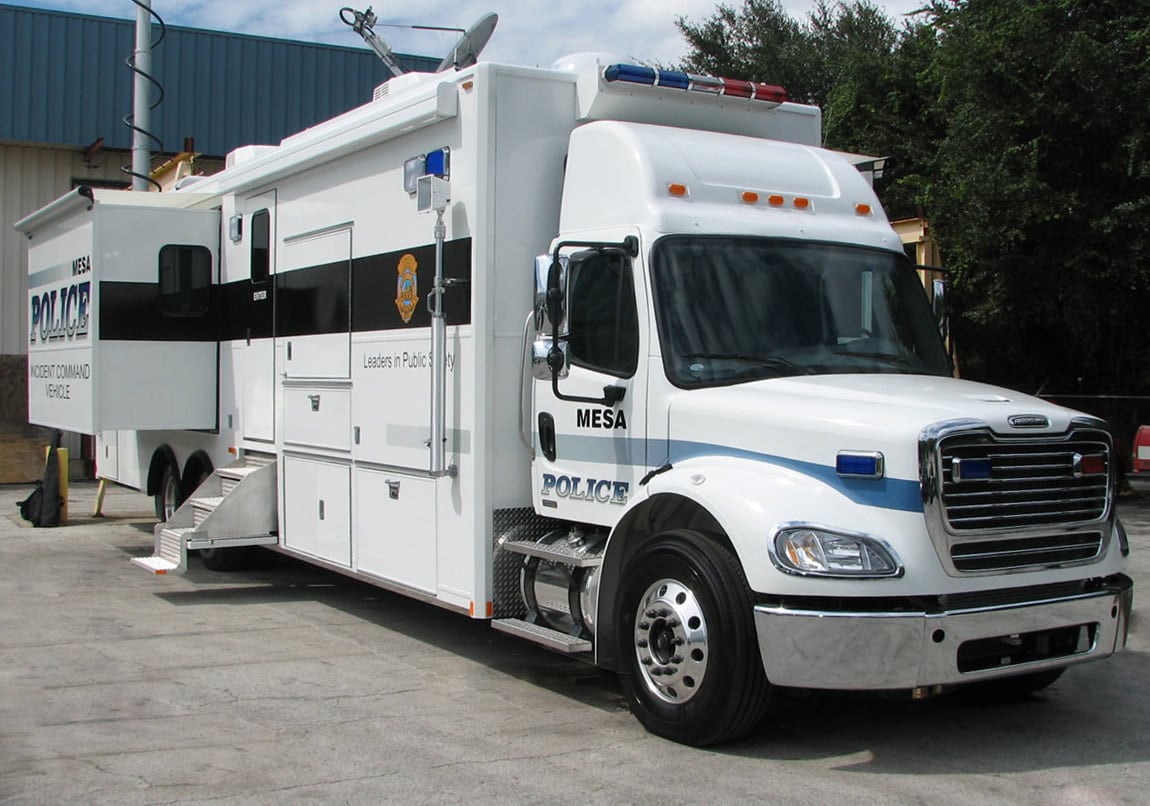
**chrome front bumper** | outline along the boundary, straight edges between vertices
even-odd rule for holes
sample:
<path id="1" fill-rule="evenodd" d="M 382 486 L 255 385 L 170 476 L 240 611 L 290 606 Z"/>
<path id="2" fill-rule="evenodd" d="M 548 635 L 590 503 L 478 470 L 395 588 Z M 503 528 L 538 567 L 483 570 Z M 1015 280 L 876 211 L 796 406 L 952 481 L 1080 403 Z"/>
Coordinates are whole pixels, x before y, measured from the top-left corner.
<path id="1" fill-rule="evenodd" d="M 1123 576 L 1113 578 L 1099 591 L 1051 600 L 941 612 L 829 612 L 756 605 L 754 615 L 765 673 L 775 685 L 827 689 L 902 689 L 969 682 L 1052 668 L 1107 657 L 1125 646 L 1132 603 L 1132 582 Z M 1046 657 L 1052 644 L 1063 646 L 1058 657 Z M 994 657 L 997 646 L 1002 646 L 1001 657 Z"/>

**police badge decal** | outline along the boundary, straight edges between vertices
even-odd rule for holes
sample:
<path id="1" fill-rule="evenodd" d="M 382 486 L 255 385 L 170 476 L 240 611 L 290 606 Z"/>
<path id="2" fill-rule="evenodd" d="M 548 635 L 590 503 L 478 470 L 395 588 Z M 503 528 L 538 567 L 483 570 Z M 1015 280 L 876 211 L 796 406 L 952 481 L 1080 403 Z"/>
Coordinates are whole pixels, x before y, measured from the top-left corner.
<path id="1" fill-rule="evenodd" d="M 395 303 L 404 324 L 408 324 L 412 318 L 419 300 L 418 291 L 417 261 L 411 253 L 402 256 L 398 264 L 397 294 Z"/>

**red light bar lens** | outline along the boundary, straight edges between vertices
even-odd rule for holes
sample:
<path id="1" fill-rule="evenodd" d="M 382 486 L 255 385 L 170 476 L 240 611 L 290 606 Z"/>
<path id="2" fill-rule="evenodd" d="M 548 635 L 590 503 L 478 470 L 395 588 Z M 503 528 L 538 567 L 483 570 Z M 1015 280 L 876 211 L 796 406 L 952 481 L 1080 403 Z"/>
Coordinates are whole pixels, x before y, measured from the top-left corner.
<path id="1" fill-rule="evenodd" d="M 782 87 L 741 80 L 689 74 L 679 71 L 653 68 L 642 65 L 614 64 L 604 68 L 603 78 L 607 83 L 619 82 L 705 93 L 712 95 L 749 99 L 779 105 L 787 100 L 786 91 Z"/>
<path id="2" fill-rule="evenodd" d="M 776 103 L 782 103 L 787 101 L 787 92 L 783 87 L 775 85 L 763 84 L 755 84 L 754 99 Z"/>
<path id="3" fill-rule="evenodd" d="M 723 87 L 723 95 L 727 96 L 743 98 L 752 98 L 754 93 L 755 88 L 752 82 L 732 79 L 722 79 Z"/>

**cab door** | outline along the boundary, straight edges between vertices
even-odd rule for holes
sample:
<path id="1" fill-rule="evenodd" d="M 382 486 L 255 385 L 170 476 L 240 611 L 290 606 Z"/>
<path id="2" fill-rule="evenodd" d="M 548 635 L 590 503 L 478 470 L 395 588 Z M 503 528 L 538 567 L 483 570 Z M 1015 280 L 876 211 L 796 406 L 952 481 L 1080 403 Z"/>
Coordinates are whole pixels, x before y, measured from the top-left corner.
<path id="1" fill-rule="evenodd" d="M 550 269 L 552 258 L 541 259 L 537 268 L 538 301 L 546 309 L 546 275 L 553 274 L 550 287 L 563 289 L 562 307 L 538 311 L 533 363 L 533 479 L 536 510 L 566 520 L 607 525 L 615 523 L 646 472 L 646 362 L 639 359 L 646 353 L 646 309 L 636 292 L 637 258 L 617 245 L 594 248 L 561 248 L 560 270 Z M 556 379 L 546 359 L 556 345 L 564 358 Z M 555 315 L 561 318 L 558 343 L 553 340 Z"/>

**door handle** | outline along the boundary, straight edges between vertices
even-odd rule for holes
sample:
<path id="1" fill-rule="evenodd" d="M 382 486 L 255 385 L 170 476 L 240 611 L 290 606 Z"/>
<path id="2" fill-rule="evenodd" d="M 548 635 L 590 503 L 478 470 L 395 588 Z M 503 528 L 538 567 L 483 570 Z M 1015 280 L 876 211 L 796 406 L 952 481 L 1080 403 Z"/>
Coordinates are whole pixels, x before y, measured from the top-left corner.
<path id="1" fill-rule="evenodd" d="M 554 461 L 556 457 L 556 432 L 554 418 L 550 413 L 542 412 L 538 416 L 538 426 L 541 451 L 549 461 Z"/>

